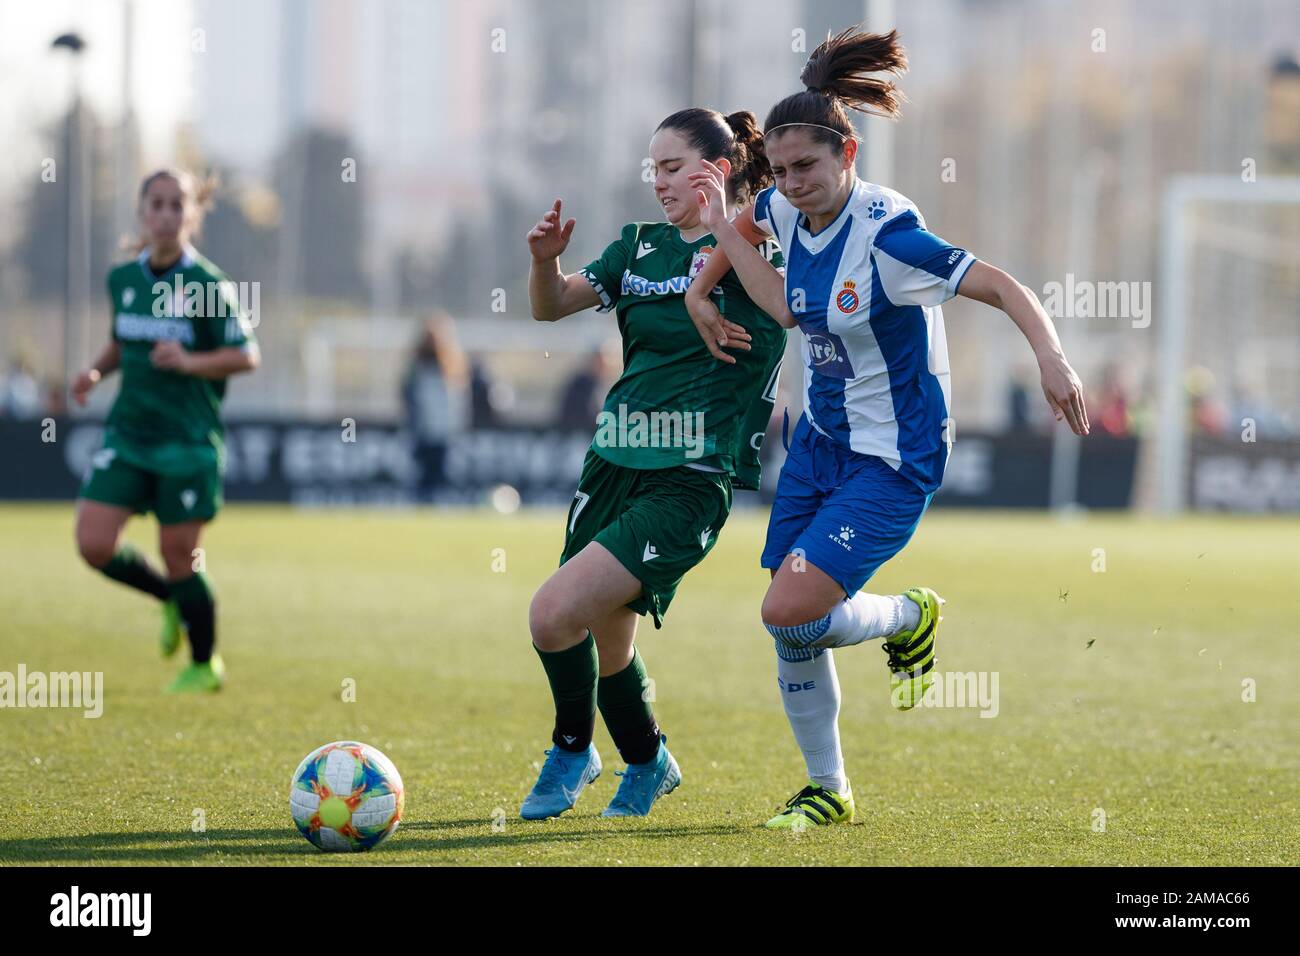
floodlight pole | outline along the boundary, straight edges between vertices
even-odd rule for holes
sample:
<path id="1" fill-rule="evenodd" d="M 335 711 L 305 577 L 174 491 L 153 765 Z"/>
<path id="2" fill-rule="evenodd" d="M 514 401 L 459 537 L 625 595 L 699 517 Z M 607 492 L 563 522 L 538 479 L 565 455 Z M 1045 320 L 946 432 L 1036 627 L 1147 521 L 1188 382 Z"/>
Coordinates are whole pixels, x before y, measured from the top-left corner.
<path id="1" fill-rule="evenodd" d="M 70 387 L 80 360 L 80 341 L 84 315 L 83 306 L 88 285 L 89 251 L 89 211 L 85 202 L 88 187 L 81 128 L 80 55 L 86 44 L 78 34 L 70 32 L 56 37 L 51 43 L 51 49 L 68 51 L 71 56 L 71 97 L 64 125 L 64 149 L 62 158 L 66 203 L 64 224 L 65 244 L 65 274 L 63 304 L 63 389 Z"/>

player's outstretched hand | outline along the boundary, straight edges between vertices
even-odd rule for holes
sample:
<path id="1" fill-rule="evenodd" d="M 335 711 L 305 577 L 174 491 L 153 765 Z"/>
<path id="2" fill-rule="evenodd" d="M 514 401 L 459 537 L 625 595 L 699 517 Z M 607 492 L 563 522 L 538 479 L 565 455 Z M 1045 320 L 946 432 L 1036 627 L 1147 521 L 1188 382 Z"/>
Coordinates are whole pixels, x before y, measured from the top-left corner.
<path id="1" fill-rule="evenodd" d="M 1057 421 L 1066 420 L 1074 433 L 1080 436 L 1088 435 L 1090 428 L 1081 381 L 1062 354 L 1040 359 L 1041 382 L 1044 394 L 1054 414 Z"/>
<path id="2" fill-rule="evenodd" d="M 554 259 L 561 255 L 566 249 L 576 223 L 575 219 L 571 218 L 561 226 L 562 201 L 557 198 L 552 207 L 526 236 L 533 259 L 541 263 Z"/>
<path id="3" fill-rule="evenodd" d="M 71 388 L 72 398 L 81 406 L 85 406 L 90 392 L 100 380 L 101 375 L 98 369 L 91 368 L 83 370 L 78 374 Z"/>
<path id="4" fill-rule="evenodd" d="M 736 364 L 735 357 L 722 351 L 722 348 L 733 348 L 747 351 L 751 350 L 751 335 L 742 327 L 724 318 L 714 304 L 705 296 L 701 297 L 688 294 L 685 298 L 688 311 L 694 324 L 710 353 L 716 358 L 729 364 Z"/>
<path id="5" fill-rule="evenodd" d="M 703 169 L 689 175 L 690 186 L 695 190 L 696 200 L 699 207 L 701 222 L 713 231 L 727 221 L 727 212 L 725 192 L 725 184 L 726 178 L 721 169 L 707 160 L 701 160 Z"/>

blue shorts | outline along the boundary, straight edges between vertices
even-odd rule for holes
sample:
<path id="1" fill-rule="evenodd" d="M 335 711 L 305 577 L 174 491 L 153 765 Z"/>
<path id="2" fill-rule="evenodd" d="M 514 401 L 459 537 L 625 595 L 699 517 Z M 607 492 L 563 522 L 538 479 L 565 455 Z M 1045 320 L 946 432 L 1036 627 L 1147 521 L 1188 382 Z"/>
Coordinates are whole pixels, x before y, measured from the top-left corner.
<path id="1" fill-rule="evenodd" d="M 803 414 L 796 425 L 779 478 L 761 564 L 766 569 L 778 569 L 790 553 L 797 551 L 810 563 L 838 582 L 849 596 L 857 592 L 882 564 L 899 552 L 911 538 L 933 496 L 897 472 L 881 458 L 853 451 L 819 433 Z"/>

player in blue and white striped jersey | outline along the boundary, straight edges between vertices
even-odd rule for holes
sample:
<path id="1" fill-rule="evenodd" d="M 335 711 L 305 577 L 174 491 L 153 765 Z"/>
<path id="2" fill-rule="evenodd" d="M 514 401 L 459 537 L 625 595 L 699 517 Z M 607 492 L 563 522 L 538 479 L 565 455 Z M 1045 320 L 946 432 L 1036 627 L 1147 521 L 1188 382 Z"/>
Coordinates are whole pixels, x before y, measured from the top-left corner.
<path id="1" fill-rule="evenodd" d="M 774 828 L 851 821 L 855 810 L 837 733 L 840 690 L 829 650 L 882 637 L 892 678 L 892 702 L 902 710 L 916 706 L 932 682 L 941 599 L 931 588 L 915 587 L 899 595 L 874 595 L 859 590 L 879 567 L 905 547 L 941 482 L 953 436 L 949 365 L 940 304 L 958 293 L 1001 309 L 1020 327 L 1039 360 L 1045 398 L 1079 436 L 1089 431 L 1081 383 L 1062 352 L 1053 324 L 1031 291 L 1010 276 L 929 232 L 915 205 L 899 193 L 856 177 L 857 143 L 846 108 L 896 117 L 900 98 L 892 82 L 868 74 L 904 72 L 907 60 L 895 33 L 874 36 L 850 29 L 817 47 L 800 77 L 807 88 L 775 104 L 764 125 L 764 144 L 777 184 L 759 193 L 753 205 L 728 224 L 720 171 L 709 168 L 693 177 L 702 217 L 720 245 L 685 297 L 699 328 L 718 327 L 706 292 L 732 266 L 754 302 L 784 325 L 802 329 L 805 409 L 789 441 L 761 563 L 773 576 L 762 606 L 763 622 L 776 641 L 779 683 L 788 718 L 805 758 L 810 780 L 767 825 Z M 774 235 L 786 255 L 782 277 L 753 246 Z"/>

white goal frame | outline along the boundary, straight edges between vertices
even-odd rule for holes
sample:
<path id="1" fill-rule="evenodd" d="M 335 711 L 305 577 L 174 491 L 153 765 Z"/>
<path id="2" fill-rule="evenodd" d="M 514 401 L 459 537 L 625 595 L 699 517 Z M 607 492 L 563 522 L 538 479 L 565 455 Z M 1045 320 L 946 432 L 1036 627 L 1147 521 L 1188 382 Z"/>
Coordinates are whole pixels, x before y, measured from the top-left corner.
<path id="1" fill-rule="evenodd" d="M 1189 464 L 1189 446 L 1184 388 L 1190 258 L 1188 208 L 1198 202 L 1300 204 L 1300 177 L 1263 177 L 1256 181 L 1244 181 L 1239 174 L 1175 176 L 1167 186 L 1163 201 L 1159 279 L 1160 353 L 1158 431 L 1157 444 L 1159 468 L 1158 511 L 1168 515 L 1180 513 L 1186 508 L 1186 483 Z"/>

